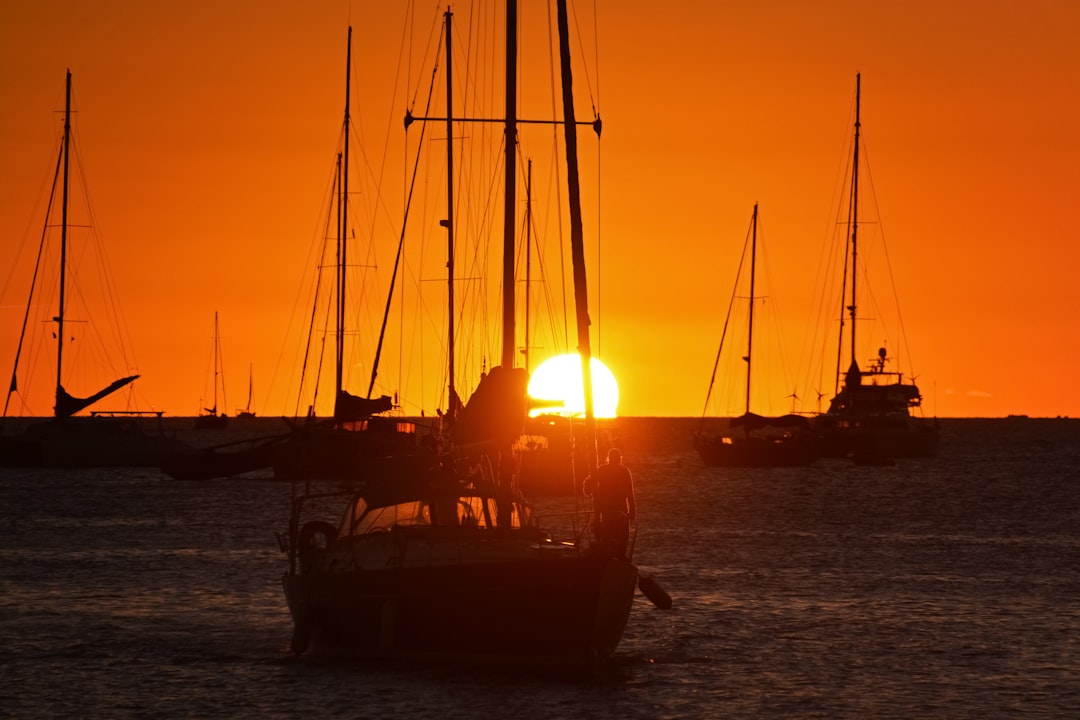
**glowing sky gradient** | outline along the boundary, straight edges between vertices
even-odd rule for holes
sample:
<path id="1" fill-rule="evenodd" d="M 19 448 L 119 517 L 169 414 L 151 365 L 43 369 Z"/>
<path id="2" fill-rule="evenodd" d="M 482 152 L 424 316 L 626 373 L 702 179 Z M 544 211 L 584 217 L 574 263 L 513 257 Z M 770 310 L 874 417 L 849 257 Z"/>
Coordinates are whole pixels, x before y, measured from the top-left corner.
<path id="1" fill-rule="evenodd" d="M 910 363 L 924 394 L 927 414 L 941 416 L 1080 415 L 1080 387 L 1075 370 L 1080 351 L 1080 220 L 1075 210 L 1080 182 L 1080 4 L 1069 0 L 979 0 L 680 2 L 623 1 L 576 4 L 582 65 L 575 79 L 579 118 L 589 118 L 595 102 L 605 123 L 602 142 L 582 130 L 584 213 L 591 272 L 594 349 L 619 380 L 621 415 L 692 416 L 700 414 L 751 208 L 758 201 L 770 254 L 772 306 L 783 313 L 785 360 L 796 366 L 809 342 L 808 314 L 822 245 L 836 219 L 837 179 L 846 159 L 856 72 L 863 73 L 863 122 L 873 184 L 902 310 Z M 137 360 L 139 394 L 172 415 L 195 415 L 205 394 L 213 312 L 219 311 L 231 411 L 244 406 L 249 364 L 254 368 L 259 415 L 292 414 L 288 387 L 296 371 L 286 336 L 300 314 L 298 290 L 311 271 L 308 253 L 319 219 L 341 117 L 346 26 L 354 25 L 354 112 L 371 166 L 388 177 L 386 216 L 400 215 L 404 170 L 401 121 L 411 96 L 428 82 L 419 56 L 445 3 L 6 0 L 0 7 L 0 263 L 4 271 L 0 316 L 0 372 L 10 372 L 32 253 L 43 220 L 40 194 L 52 167 L 65 68 L 73 70 L 79 140 L 99 230 L 105 244 Z M 547 28 L 522 27 L 523 59 L 547 52 Z M 548 92 L 524 91 L 523 115 L 548 110 Z M 420 402 L 433 412 L 439 378 L 428 373 Z M 524 22 L 547 12 L 547 2 L 522 0 Z M 757 411 L 787 411 L 786 387 Z M 473 3 L 455 3 L 455 22 L 467 28 Z M 395 237 L 391 230 L 376 260 L 388 269 Z M 463 373 L 498 361 L 473 355 L 463 361 Z M 522 74 L 549 69 L 537 59 L 524 61 Z M 384 391 L 406 390 L 388 369 Z M 415 7 L 415 27 L 405 31 L 407 8 Z M 396 349 L 387 363 L 404 365 Z M 48 396 L 35 409 L 50 412 Z"/>

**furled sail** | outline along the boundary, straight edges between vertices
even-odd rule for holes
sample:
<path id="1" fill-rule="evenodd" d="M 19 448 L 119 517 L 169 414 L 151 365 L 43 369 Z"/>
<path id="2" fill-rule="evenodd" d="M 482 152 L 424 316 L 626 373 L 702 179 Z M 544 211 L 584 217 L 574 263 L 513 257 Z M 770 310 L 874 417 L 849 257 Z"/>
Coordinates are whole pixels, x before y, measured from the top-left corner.
<path id="1" fill-rule="evenodd" d="M 134 375 L 117 380 L 102 390 L 86 398 L 78 398 L 71 395 L 61 386 L 57 387 L 56 404 L 54 408 L 54 415 L 59 418 L 70 417 L 94 403 L 137 379 L 140 375 Z"/>
<path id="2" fill-rule="evenodd" d="M 385 395 L 372 399 L 353 395 L 342 389 L 335 400 L 334 419 L 339 422 L 348 422 L 366 419 L 375 414 L 391 410 L 393 406 L 392 399 Z"/>
<path id="3" fill-rule="evenodd" d="M 528 408 L 527 394 L 528 374 L 523 368 L 507 368 L 497 365 L 483 378 L 457 420 L 453 430 L 453 440 L 459 444 L 484 443 L 511 444 L 523 433 Z"/>

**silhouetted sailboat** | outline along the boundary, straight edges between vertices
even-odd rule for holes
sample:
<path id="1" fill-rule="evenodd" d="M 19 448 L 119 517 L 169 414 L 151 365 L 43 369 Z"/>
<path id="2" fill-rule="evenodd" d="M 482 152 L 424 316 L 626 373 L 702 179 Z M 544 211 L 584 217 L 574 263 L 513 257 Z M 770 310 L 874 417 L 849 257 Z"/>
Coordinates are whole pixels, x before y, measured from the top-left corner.
<path id="1" fill-rule="evenodd" d="M 816 440 L 809 432 L 809 421 L 805 417 L 793 414 L 776 417 L 766 417 L 751 412 L 752 365 L 754 332 L 755 280 L 756 270 L 758 218 L 758 204 L 754 204 L 749 236 L 750 263 L 749 274 L 749 306 L 746 341 L 746 354 L 742 358 L 746 365 L 745 388 L 745 408 L 743 414 L 731 419 L 723 432 L 708 434 L 704 432 L 705 418 L 694 437 L 694 445 L 704 463 L 711 466 L 755 467 L 792 466 L 806 465 L 814 460 L 818 452 Z M 716 371 L 725 346 L 722 336 L 706 399 L 706 410 L 716 379 Z M 725 324 L 725 332 L 731 317 L 731 306 Z"/>
<path id="2" fill-rule="evenodd" d="M 838 353 L 837 382 L 843 385 L 832 399 L 828 410 L 814 418 L 814 428 L 822 437 L 823 454 L 842 457 L 849 456 L 862 463 L 877 464 L 896 457 L 925 457 L 937 455 L 939 434 L 936 422 L 914 417 L 911 411 L 921 406 L 922 396 L 914 380 L 906 382 L 902 372 L 888 368 L 889 357 L 887 349 L 881 346 L 866 370 L 859 366 L 857 345 L 859 257 L 858 233 L 859 227 L 859 188 L 861 75 L 857 75 L 852 170 L 845 269 L 850 277 L 850 298 L 844 293 L 842 305 L 848 316 L 849 363 L 845 372 L 841 370 L 839 359 L 843 357 L 844 321 L 841 313 Z"/>
<path id="3" fill-rule="evenodd" d="M 587 540 L 588 512 L 556 539 L 540 525 L 530 505 L 515 491 L 514 445 L 523 430 L 527 411 L 526 372 L 513 366 L 515 351 L 512 334 L 502 364 L 488 371 L 464 407 L 457 401 L 452 379 L 442 433 L 433 437 L 432 453 L 393 455 L 369 460 L 362 469 L 364 482 L 346 497 L 345 514 L 338 525 L 311 518 L 320 496 L 308 493 L 294 500 L 288 531 L 280 539 L 290 559 L 282 584 L 294 622 L 293 651 L 381 657 L 407 657 L 590 663 L 605 660 L 617 647 L 629 615 L 638 576 L 635 566 Z M 576 125 L 573 112 L 565 0 L 558 1 L 568 168 L 571 176 L 571 208 L 576 297 L 579 319 L 587 317 L 580 207 L 576 192 Z M 507 2 L 507 139 L 514 138 L 513 84 L 516 80 L 516 1 Z M 445 12 L 447 118 L 408 118 L 412 121 L 443 120 L 452 134 L 451 12 Z M 448 299 L 453 308 L 453 214 L 445 224 L 450 235 Z M 579 339 L 584 361 L 590 356 L 587 322 L 579 323 Z M 448 179 L 453 175 L 452 135 L 447 138 Z M 451 311 L 449 357 L 454 355 Z M 502 292 L 512 294 L 513 282 L 507 282 Z M 514 321 L 504 316 L 504 334 Z M 513 314 L 513 301 L 503 305 Z"/>
<path id="4" fill-rule="evenodd" d="M 54 414 L 52 420 L 30 424 L 22 432 L 0 438 L 0 465 L 37 465 L 70 467 L 158 465 L 163 457 L 183 444 L 160 433 L 150 434 L 144 432 L 137 416 L 144 415 L 160 418 L 162 411 L 95 411 L 88 417 L 75 417 L 79 413 L 131 383 L 140 376 L 132 375 L 115 380 L 99 391 L 84 397 L 73 396 L 64 386 L 65 366 L 64 353 L 67 330 L 69 232 L 69 196 L 72 135 L 71 74 L 68 70 L 66 77 L 64 127 L 51 198 L 59 191 L 61 203 L 58 300 L 56 313 L 52 320 L 56 325 L 56 374 Z M 19 392 L 19 367 L 26 331 L 25 319 L 3 413 L 6 418 L 12 395 Z M 28 319 L 37 287 L 40 267 L 35 272 L 27 308 Z M 44 258 L 47 232 L 43 232 L 38 259 Z M 44 227 L 49 228 L 52 220 L 47 216 Z"/>
<path id="5" fill-rule="evenodd" d="M 257 415 L 252 408 L 253 400 L 253 366 L 249 364 L 249 377 L 247 398 L 247 402 L 244 409 L 237 412 L 237 418 L 253 418 Z"/>
<path id="6" fill-rule="evenodd" d="M 336 261 L 332 294 L 334 325 L 334 404 L 332 418 L 316 418 L 313 404 L 307 416 L 293 420 L 293 436 L 278 445 L 273 456 L 273 471 L 275 476 L 288 479 L 322 478 L 354 481 L 360 479 L 360 471 L 371 458 L 378 458 L 388 453 L 409 452 L 416 446 L 417 436 L 415 423 L 381 415 L 394 409 L 392 399 L 385 395 L 374 398 L 354 394 L 345 389 L 345 360 L 349 243 L 349 185 L 351 117 L 350 97 L 351 81 L 351 27 L 346 63 L 344 118 L 342 128 L 342 150 L 338 155 L 335 182 L 336 212 Z M 316 293 L 315 304 L 321 300 Z"/>
<path id="7" fill-rule="evenodd" d="M 228 425 L 229 419 L 226 413 L 218 413 L 218 389 L 221 389 L 223 405 L 226 403 L 225 397 L 224 378 L 220 345 L 220 335 L 218 314 L 215 310 L 214 321 L 214 332 L 212 356 L 212 393 L 213 401 L 211 407 L 205 408 L 195 419 L 194 427 L 198 429 L 225 429 Z"/>

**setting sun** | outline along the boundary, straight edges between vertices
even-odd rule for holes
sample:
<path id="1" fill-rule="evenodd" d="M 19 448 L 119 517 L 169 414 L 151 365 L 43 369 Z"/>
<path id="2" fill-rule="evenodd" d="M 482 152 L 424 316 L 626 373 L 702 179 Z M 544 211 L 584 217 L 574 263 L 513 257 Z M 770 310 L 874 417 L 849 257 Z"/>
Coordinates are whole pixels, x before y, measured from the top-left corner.
<path id="1" fill-rule="evenodd" d="M 584 414 L 584 395 L 580 357 L 576 354 L 566 354 L 547 359 L 531 374 L 528 390 L 529 397 L 537 400 L 554 401 L 562 403 L 533 409 L 530 414 L 534 416 L 542 413 L 572 416 Z M 601 361 L 594 357 L 591 361 L 593 388 L 594 412 L 597 418 L 615 418 L 619 396 L 618 384 L 613 374 Z"/>

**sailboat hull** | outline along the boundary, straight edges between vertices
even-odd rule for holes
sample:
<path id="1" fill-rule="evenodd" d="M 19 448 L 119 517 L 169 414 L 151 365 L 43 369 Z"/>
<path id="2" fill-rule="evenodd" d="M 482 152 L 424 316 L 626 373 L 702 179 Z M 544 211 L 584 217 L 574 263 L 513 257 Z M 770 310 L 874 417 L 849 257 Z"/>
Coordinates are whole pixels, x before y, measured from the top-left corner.
<path id="1" fill-rule="evenodd" d="M 290 437 L 273 447 L 270 464 L 277 479 L 322 479 L 350 481 L 380 479 L 385 475 L 383 467 L 391 459 L 392 471 L 397 472 L 402 461 L 419 468 L 425 467 L 436 461 L 431 451 L 427 428 L 406 419 L 375 417 L 352 425 L 354 429 L 337 424 L 296 427 Z"/>
<path id="2" fill-rule="evenodd" d="M 223 414 L 219 415 L 215 414 L 205 414 L 196 417 L 193 426 L 196 429 L 224 429 L 228 426 L 229 420 L 228 416 Z"/>
<path id="3" fill-rule="evenodd" d="M 803 436 L 789 436 L 773 438 L 759 437 L 733 438 L 726 436 L 717 436 L 711 437 L 700 435 L 694 437 L 695 448 L 705 465 L 712 467 L 789 467 L 810 465 L 820 454 L 817 440 Z"/>
<path id="4" fill-rule="evenodd" d="M 589 664 L 606 659 L 616 650 L 628 619 L 638 577 L 636 567 L 621 559 L 581 553 L 564 545 L 520 544 L 512 540 L 452 540 L 410 543 L 397 537 L 402 557 L 417 556 L 414 566 L 284 575 L 283 587 L 295 625 L 293 652 L 334 657 L 391 657 L 417 659 L 462 658 L 481 661 L 515 661 Z M 439 556 L 456 560 L 441 562 Z"/>
<path id="5" fill-rule="evenodd" d="M 886 417 L 871 417 L 854 420 L 848 418 L 841 420 L 827 416 L 819 417 L 815 424 L 822 439 L 822 455 L 828 457 L 850 457 L 861 462 L 872 462 L 874 458 L 928 458 L 937 456 L 940 443 L 940 436 L 936 423 L 906 416 Z"/>
<path id="6" fill-rule="evenodd" d="M 205 480 L 229 477 L 271 467 L 275 443 L 280 442 L 276 437 L 268 440 L 253 442 L 247 447 L 227 449 L 219 448 L 192 449 L 171 455 L 161 466 L 162 471 L 174 479 L 183 480 Z"/>
<path id="7" fill-rule="evenodd" d="M 158 467 L 171 455 L 189 450 L 188 445 L 175 438 L 159 433 L 146 432 L 138 419 L 125 417 L 76 417 L 48 420 L 27 426 L 21 434 L 5 437 L 0 447 L 0 466 L 17 467 L 56 467 L 75 468 L 98 467 Z"/>

